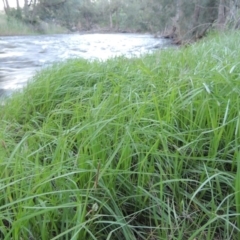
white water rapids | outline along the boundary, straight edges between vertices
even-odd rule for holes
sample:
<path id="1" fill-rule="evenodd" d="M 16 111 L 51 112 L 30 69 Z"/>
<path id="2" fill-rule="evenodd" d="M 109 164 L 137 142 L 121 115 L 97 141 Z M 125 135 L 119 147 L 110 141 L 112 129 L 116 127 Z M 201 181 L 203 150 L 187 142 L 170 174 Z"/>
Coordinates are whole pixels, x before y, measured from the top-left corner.
<path id="1" fill-rule="evenodd" d="M 155 38 L 151 35 L 143 34 L 63 34 L 59 35 L 24 36 L 0 37 L 0 95 L 7 95 L 16 90 L 21 89 L 34 74 L 38 70 L 54 62 L 62 61 L 71 58 L 75 58 L 96 59 L 105 60 L 111 57 L 123 55 L 128 57 L 135 56 L 154 51 L 154 50 L 168 46 L 171 43 L 167 40 L 159 38 Z"/>

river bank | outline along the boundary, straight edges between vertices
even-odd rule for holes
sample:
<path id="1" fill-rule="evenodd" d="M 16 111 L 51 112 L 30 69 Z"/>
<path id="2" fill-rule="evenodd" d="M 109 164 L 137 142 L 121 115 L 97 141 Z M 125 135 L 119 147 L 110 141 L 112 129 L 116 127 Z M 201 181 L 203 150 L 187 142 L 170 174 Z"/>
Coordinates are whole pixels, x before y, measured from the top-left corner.
<path id="1" fill-rule="evenodd" d="M 34 25 L 25 23 L 25 22 L 15 18 L 7 15 L 3 13 L 0 13 L 0 37 L 3 36 L 15 36 L 30 35 L 49 34 L 53 34 L 66 33 L 67 31 L 66 29 L 56 24 L 52 24 L 41 21 L 38 24 Z"/>
<path id="2" fill-rule="evenodd" d="M 240 135 L 239 126 L 240 122 L 239 109 L 240 109 L 239 48 L 238 44 L 239 32 L 229 32 L 225 34 L 212 34 L 205 39 L 186 48 L 166 49 L 144 57 L 127 59 L 123 57 L 102 61 L 89 61 L 81 59 L 70 60 L 55 65 L 38 73 L 32 82 L 20 93 L 16 93 L 1 108 L 0 117 L 2 121 L 0 125 L 1 196 L 0 219 L 4 227 L 0 229 L 0 238 L 7 239 L 61 239 L 130 239 L 135 240 L 158 239 L 190 240 L 239 239 L 240 235 L 240 185 L 239 147 Z"/>
<path id="3" fill-rule="evenodd" d="M 32 28 L 31 28 L 25 24 L 13 18 L 9 17 L 2 13 L 0 13 L 0 36 L 4 36 L 21 35 L 27 35 L 36 34 L 36 32 L 34 32 Z"/>

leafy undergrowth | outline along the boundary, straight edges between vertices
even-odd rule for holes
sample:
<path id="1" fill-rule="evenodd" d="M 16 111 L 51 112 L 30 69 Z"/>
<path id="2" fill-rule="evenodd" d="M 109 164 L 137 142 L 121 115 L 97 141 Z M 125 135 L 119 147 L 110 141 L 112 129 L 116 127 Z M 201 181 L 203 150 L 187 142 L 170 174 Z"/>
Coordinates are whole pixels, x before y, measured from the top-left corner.
<path id="1" fill-rule="evenodd" d="M 22 93 L 17 93 L 1 107 L 0 148 L 1 179 L 0 184 L 0 239 L 109 239 L 150 240 L 239 239 L 240 209 L 240 171 L 237 161 L 240 157 L 239 152 L 240 92 L 239 33 L 230 33 L 223 35 L 213 35 L 201 42 L 183 49 L 170 49 L 137 59 L 118 58 L 103 62 L 88 62 L 84 60 L 73 60 L 58 64 L 39 73 Z"/>

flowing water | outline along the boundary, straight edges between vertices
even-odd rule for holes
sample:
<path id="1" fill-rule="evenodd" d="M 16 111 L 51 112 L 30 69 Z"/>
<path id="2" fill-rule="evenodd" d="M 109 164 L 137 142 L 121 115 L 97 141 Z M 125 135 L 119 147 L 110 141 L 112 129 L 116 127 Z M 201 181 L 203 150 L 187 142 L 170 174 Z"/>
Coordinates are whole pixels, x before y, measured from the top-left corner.
<path id="1" fill-rule="evenodd" d="M 17 89 L 21 89 L 34 74 L 38 70 L 54 62 L 62 61 L 71 58 L 79 57 L 91 60 L 96 59 L 105 60 L 111 57 L 123 55 L 129 57 L 139 55 L 156 50 L 156 49 L 166 47 L 171 43 L 168 40 L 156 38 L 150 35 L 132 34 L 64 34 L 60 35 L 27 36 L 0 37 L 0 96 L 8 95 Z"/>

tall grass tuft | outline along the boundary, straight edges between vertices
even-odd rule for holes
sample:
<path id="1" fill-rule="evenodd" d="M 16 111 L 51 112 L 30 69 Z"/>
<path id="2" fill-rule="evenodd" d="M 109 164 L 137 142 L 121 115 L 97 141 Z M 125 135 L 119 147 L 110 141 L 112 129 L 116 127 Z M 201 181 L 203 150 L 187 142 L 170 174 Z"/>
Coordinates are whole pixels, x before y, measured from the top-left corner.
<path id="1" fill-rule="evenodd" d="M 217 239 L 239 239 L 240 226 L 239 219 L 239 140 L 240 78 L 239 49 L 238 45 L 239 33 L 230 32 L 225 35 L 213 34 L 203 41 L 186 48 L 163 50 L 154 54 L 138 58 L 127 59 L 122 57 L 102 62 L 89 62 L 79 59 L 57 64 L 50 68 L 38 73 L 25 89 L 6 101 L 1 110 L 0 141 L 1 188 L 0 203 L 0 233 L 2 239 L 120 239 L 146 240 Z"/>

